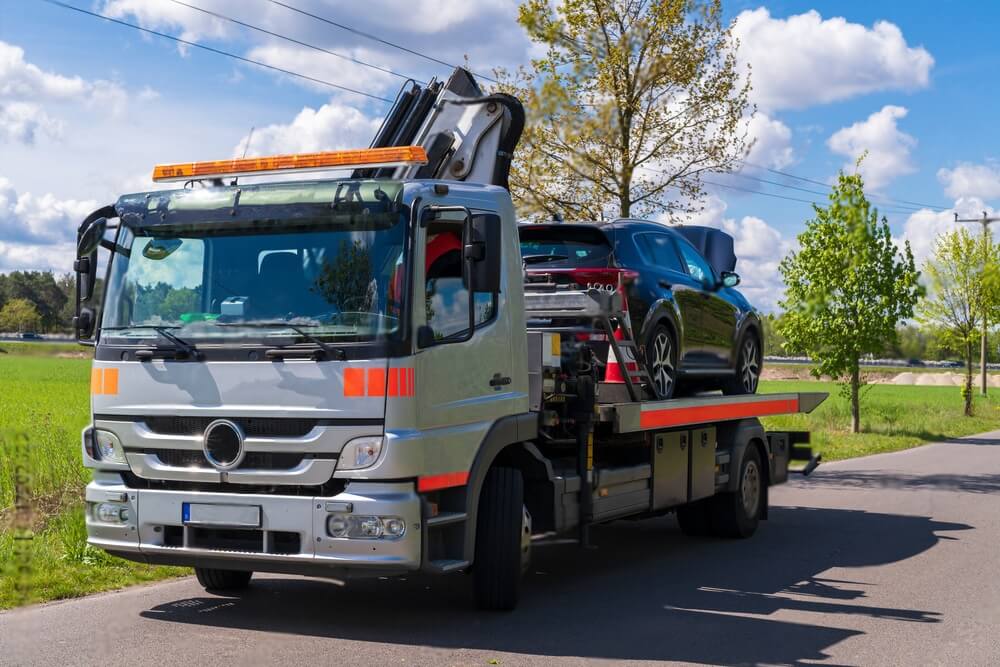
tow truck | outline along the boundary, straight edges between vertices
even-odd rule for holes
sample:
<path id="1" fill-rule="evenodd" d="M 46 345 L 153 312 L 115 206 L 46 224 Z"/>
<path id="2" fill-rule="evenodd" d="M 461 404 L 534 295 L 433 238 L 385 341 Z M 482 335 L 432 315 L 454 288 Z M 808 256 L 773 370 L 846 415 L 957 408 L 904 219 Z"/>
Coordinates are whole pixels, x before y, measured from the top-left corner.
<path id="1" fill-rule="evenodd" d="M 176 189 L 126 195 L 86 217 L 78 231 L 76 335 L 94 350 L 91 380 L 92 421 L 82 432 L 83 461 L 94 473 L 85 493 L 88 543 L 129 560 L 191 567 L 208 590 L 240 590 L 256 571 L 327 577 L 469 572 L 476 602 L 482 609 L 513 609 L 533 547 L 567 539 L 586 545 L 591 527 L 605 522 L 675 513 L 684 533 L 748 538 L 768 515 L 768 488 L 787 480 L 790 460 L 805 459 L 807 474 L 817 463 L 804 432 L 765 432 L 760 417 L 812 411 L 827 395 L 802 393 L 651 400 L 644 370 L 629 363 L 617 383 L 607 381 L 582 326 L 607 342 L 620 361 L 636 356 L 621 290 L 601 286 L 570 290 L 536 285 L 525 288 L 515 210 L 507 187 L 510 163 L 525 120 L 520 102 L 509 95 L 485 95 L 468 71 L 457 69 L 449 79 L 403 90 L 368 149 L 163 165 L 154 168 L 154 181 L 183 183 Z M 351 170 L 342 177 L 302 180 L 301 171 Z M 543 324 L 568 318 L 580 324 L 572 332 Z M 260 182 L 261 175 L 293 176 Z"/>

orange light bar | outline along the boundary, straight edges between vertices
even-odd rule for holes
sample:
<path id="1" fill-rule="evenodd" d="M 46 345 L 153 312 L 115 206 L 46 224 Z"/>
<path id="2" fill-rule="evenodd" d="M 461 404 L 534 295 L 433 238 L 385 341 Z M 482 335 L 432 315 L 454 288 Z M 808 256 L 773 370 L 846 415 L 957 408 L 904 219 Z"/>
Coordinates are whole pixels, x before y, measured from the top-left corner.
<path id="1" fill-rule="evenodd" d="M 428 160 L 425 149 L 421 146 L 400 146 L 379 148 L 282 155 L 214 161 L 159 165 L 154 167 L 152 180 L 156 182 L 184 181 L 194 179 L 205 179 L 225 176 L 274 174 L 290 171 L 316 171 L 350 167 L 359 168 L 426 164 Z"/>

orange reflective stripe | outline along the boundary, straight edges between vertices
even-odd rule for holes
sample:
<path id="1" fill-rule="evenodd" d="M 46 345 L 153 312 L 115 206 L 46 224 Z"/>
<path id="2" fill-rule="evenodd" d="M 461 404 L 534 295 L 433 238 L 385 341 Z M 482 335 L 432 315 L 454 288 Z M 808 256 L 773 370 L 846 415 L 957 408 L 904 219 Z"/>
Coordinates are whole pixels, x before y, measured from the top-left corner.
<path id="1" fill-rule="evenodd" d="M 777 399 L 766 401 L 749 401 L 745 403 L 726 405 L 684 407 L 642 411 L 640 415 L 640 426 L 644 429 L 701 423 L 713 421 L 727 421 L 744 418 L 793 413 L 798 412 L 798 399 Z"/>
<path id="2" fill-rule="evenodd" d="M 119 370 L 116 368 L 107 368 L 104 371 L 103 394 L 108 395 L 117 395 L 118 393 Z"/>
<path id="3" fill-rule="evenodd" d="M 427 492 L 440 489 L 467 485 L 470 472 L 464 471 L 419 477 L 417 481 L 418 492 Z"/>
<path id="4" fill-rule="evenodd" d="M 365 369 L 361 368 L 346 368 L 343 374 L 344 396 L 349 397 L 360 397 L 364 396 L 364 373 Z"/>
<path id="5" fill-rule="evenodd" d="M 368 396 L 384 396 L 386 389 L 386 370 L 381 368 L 370 368 L 368 371 Z"/>
<path id="6" fill-rule="evenodd" d="M 399 380 L 400 370 L 399 368 L 390 368 L 388 372 L 387 393 L 388 397 L 397 397 L 400 393 Z"/>
<path id="7" fill-rule="evenodd" d="M 91 379 L 91 393 L 97 395 L 102 394 L 103 387 L 102 374 L 102 370 L 98 368 L 92 368 Z"/>

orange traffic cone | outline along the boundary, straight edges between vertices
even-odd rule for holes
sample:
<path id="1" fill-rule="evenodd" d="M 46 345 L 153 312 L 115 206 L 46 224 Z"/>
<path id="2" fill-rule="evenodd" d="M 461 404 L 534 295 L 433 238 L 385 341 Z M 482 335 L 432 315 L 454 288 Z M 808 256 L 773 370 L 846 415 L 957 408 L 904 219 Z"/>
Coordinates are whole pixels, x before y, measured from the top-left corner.
<path id="1" fill-rule="evenodd" d="M 620 362 L 617 358 L 613 347 L 609 342 L 608 355 L 604 381 L 607 383 L 624 383 L 625 381 L 622 371 Z M 631 371 L 637 370 L 637 364 L 630 351 L 631 350 L 625 349 L 622 355 L 626 357 L 625 362 L 627 368 Z M 619 341 L 625 340 L 621 324 L 614 330 L 614 340 Z"/>

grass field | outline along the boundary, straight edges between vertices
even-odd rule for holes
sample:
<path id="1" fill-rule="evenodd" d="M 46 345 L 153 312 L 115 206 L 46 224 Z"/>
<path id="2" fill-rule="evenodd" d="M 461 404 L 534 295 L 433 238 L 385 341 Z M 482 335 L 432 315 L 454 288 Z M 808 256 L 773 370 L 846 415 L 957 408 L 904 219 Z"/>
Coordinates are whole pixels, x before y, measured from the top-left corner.
<path id="1" fill-rule="evenodd" d="M 185 569 L 143 566 L 113 558 L 86 545 L 82 498 L 89 473 L 80 464 L 80 432 L 89 419 L 89 358 L 66 358 L 80 348 L 16 344 L 1 345 L 8 353 L 0 355 L 0 609 L 33 602 L 76 596 L 189 572 Z M 901 449 L 927 442 L 995 429 L 1000 422 L 1000 390 L 994 390 L 989 399 L 976 398 L 976 417 L 964 418 L 958 388 L 872 385 L 863 389 L 862 418 L 865 433 L 849 434 L 849 406 L 834 383 L 777 380 L 762 382 L 761 392 L 828 391 L 832 396 L 812 414 L 766 419 L 767 428 L 813 431 L 813 445 L 827 461 Z M 31 512 L 14 515 L 15 498 L 30 508 Z"/>
<path id="2" fill-rule="evenodd" d="M 38 601 L 71 597 L 186 572 L 175 568 L 153 568 L 112 558 L 87 545 L 83 514 L 83 489 L 90 475 L 80 462 L 80 432 L 89 419 L 89 359 L 59 358 L 59 346 L 28 344 L 19 346 L 34 354 L 16 354 L 11 344 L 2 345 L 8 354 L 0 354 L 0 609 Z M 15 515 L 15 499 L 24 509 Z M 45 354 L 36 354 L 42 347 Z"/>

